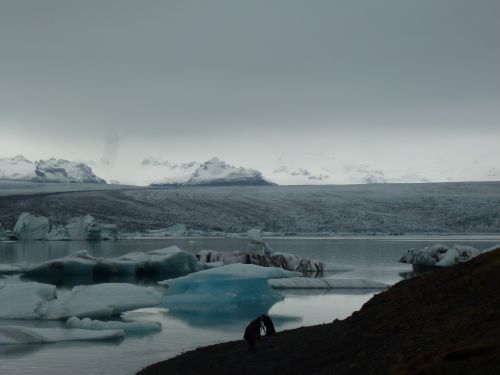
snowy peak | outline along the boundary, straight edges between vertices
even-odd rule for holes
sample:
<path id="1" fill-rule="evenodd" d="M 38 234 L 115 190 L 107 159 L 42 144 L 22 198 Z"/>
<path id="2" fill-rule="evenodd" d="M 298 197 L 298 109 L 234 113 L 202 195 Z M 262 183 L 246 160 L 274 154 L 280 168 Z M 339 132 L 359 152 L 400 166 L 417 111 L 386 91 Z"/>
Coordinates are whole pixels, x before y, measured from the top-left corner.
<path id="1" fill-rule="evenodd" d="M 105 181 L 95 175 L 90 167 L 83 163 L 75 163 L 67 160 L 51 158 L 47 160 L 41 160 L 37 163 L 35 171 L 36 174 L 41 180 L 49 182 L 67 182 L 71 183 L 75 182 L 86 183 L 105 183 Z"/>
<path id="2" fill-rule="evenodd" d="M 201 164 L 196 162 L 178 165 L 170 165 L 169 169 L 173 172 L 167 177 L 159 181 L 152 183 L 153 186 L 186 185 L 226 186 L 237 185 L 272 185 L 273 183 L 266 180 L 259 171 L 242 167 L 236 167 L 231 165 L 215 157 Z"/>
<path id="3" fill-rule="evenodd" d="M 30 181 L 36 178 L 35 169 L 34 163 L 30 161 L 20 154 L 16 156 L 11 158 L 0 158 L 0 179 L 15 180 L 19 180 Z"/>
<path id="4" fill-rule="evenodd" d="M 90 167 L 83 163 L 77 163 L 62 159 L 57 159 L 53 158 L 46 160 L 41 160 L 36 162 L 32 162 L 20 155 L 10 158 L 0 158 L 0 179 L 9 180 L 29 181 L 40 182 L 54 182 L 77 183 L 107 183 L 103 180 L 95 175 Z"/>

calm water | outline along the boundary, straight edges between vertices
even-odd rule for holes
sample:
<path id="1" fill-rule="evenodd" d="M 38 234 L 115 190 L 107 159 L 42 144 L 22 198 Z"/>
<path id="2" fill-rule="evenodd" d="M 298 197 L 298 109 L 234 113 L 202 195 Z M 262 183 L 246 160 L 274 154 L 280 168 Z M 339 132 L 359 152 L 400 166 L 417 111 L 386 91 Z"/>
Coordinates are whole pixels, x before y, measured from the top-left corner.
<path id="1" fill-rule="evenodd" d="M 240 339 L 245 326 L 252 317 L 244 316 L 214 316 L 170 314 L 164 309 L 146 309 L 128 314 L 128 319 L 158 321 L 164 326 L 161 332 L 140 336 L 128 336 L 121 341 L 19 345 L 11 346 L 0 346 L 0 374 L 133 374 L 142 367 L 175 355 L 187 349 L 223 341 Z M 481 249 L 489 247 L 500 242 L 500 238 L 457 238 L 449 237 L 437 239 L 423 237 L 410 239 L 398 238 L 394 239 L 310 238 L 275 238 L 267 240 L 274 250 L 296 254 L 333 263 L 336 267 L 350 271 L 339 274 L 339 277 L 361 277 L 393 284 L 400 280 L 403 274 L 411 270 L 410 266 L 398 263 L 398 259 L 407 248 L 424 246 L 440 242 L 466 244 Z M 133 251 L 145 251 L 173 245 L 194 253 L 202 249 L 209 249 L 225 251 L 244 250 L 247 243 L 245 239 L 170 239 L 155 240 L 147 239 L 97 243 L 85 242 L 0 242 L 0 263 L 35 263 L 63 256 L 77 250 L 86 249 L 94 255 L 104 257 L 117 256 Z M 336 292 L 314 291 L 286 291 L 284 300 L 272 306 L 269 312 L 279 330 L 327 322 L 337 318 L 345 318 L 358 309 L 374 294 L 369 291 L 350 291 Z M 60 322 L 25 321 L 17 322 L 3 320 L 0 324 L 20 324 L 36 326 L 62 326 Z"/>

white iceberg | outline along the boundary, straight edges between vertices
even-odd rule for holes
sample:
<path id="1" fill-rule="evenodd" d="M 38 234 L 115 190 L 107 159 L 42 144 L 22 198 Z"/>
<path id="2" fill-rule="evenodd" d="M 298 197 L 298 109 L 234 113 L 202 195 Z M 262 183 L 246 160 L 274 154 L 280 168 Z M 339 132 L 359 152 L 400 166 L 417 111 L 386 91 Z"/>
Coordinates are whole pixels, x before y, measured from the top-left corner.
<path id="1" fill-rule="evenodd" d="M 74 288 L 67 294 L 58 297 L 57 299 L 46 302 L 40 306 L 39 311 L 42 318 L 51 320 L 66 319 L 74 316 L 78 317 L 107 318 L 114 316 L 126 311 L 136 309 L 142 307 L 149 307 L 158 305 L 161 301 L 162 295 L 150 287 L 141 287 L 133 284 L 123 283 L 107 283 L 84 286 L 78 286 Z"/>
<path id="2" fill-rule="evenodd" d="M 0 275 L 11 274 L 21 273 L 22 272 L 22 268 L 18 266 L 9 264 L 6 264 L 0 263 Z"/>
<path id="3" fill-rule="evenodd" d="M 85 250 L 73 253 L 65 257 L 51 260 L 29 267 L 24 270 L 24 274 L 29 277 L 35 279 L 61 279 L 73 277 L 84 277 L 90 280 L 115 275 L 129 276 L 133 277 L 156 276 L 166 276 L 173 277 L 185 275 L 189 273 L 201 270 L 202 268 L 195 256 L 182 250 L 175 246 L 146 252 L 134 252 L 115 258 L 105 258 L 93 257 Z"/>
<path id="4" fill-rule="evenodd" d="M 100 340 L 104 340 L 115 339 L 124 337 L 124 332 L 121 330 L 110 330 L 94 331 L 78 329 L 50 328 L 38 328 L 19 326 L 10 325 L 8 326 L 0 326 L 0 344 L 17 344 L 40 343 L 45 343 L 67 341 Z"/>
<path id="5" fill-rule="evenodd" d="M 8 233 L 6 232 L 1 223 L 0 224 L 0 241 L 4 241 L 8 239 L 9 237 Z"/>
<path id="6" fill-rule="evenodd" d="M 252 229 L 247 232 L 247 236 L 249 241 L 247 248 L 247 252 L 251 254 L 266 255 L 271 255 L 272 249 L 262 238 L 262 232 L 258 229 Z"/>
<path id="7" fill-rule="evenodd" d="M 17 221 L 13 230 L 15 237 L 19 240 L 40 240 L 44 239 L 46 235 L 50 231 L 50 227 L 49 218 L 42 216 L 36 216 L 26 212 L 23 212 L 19 217 Z"/>
<path id="8" fill-rule="evenodd" d="M 483 255 L 484 253 L 488 253 L 493 251 L 500 250 L 500 245 L 496 244 L 498 245 L 495 245 L 489 248 L 482 250 Z"/>
<path id="9" fill-rule="evenodd" d="M 321 278 L 293 277 L 295 278 L 279 279 L 271 279 L 267 281 L 272 288 L 281 289 L 385 289 L 389 287 L 389 285 L 379 282 L 371 280 L 361 279 L 333 278 L 331 277 Z"/>
<path id="10" fill-rule="evenodd" d="M 162 325 L 158 322 L 133 322 L 111 321 L 101 321 L 88 318 L 79 319 L 78 317 L 73 316 L 66 321 L 66 328 L 74 328 L 90 330 L 121 330 L 127 333 L 144 333 L 156 331 L 160 331 L 162 329 Z"/>
<path id="11" fill-rule="evenodd" d="M 45 239 L 50 240 L 118 240 L 118 227 L 114 224 L 104 224 L 98 223 L 94 217 L 88 214 L 83 216 L 70 219 L 67 225 L 53 227 L 51 231 L 45 235 Z"/>
<path id="12" fill-rule="evenodd" d="M 266 312 L 275 303 L 283 299 L 281 295 L 269 287 L 266 279 L 273 278 L 300 276 L 298 272 L 287 271 L 279 268 L 240 264 L 233 264 L 190 274 L 186 276 L 161 282 L 162 285 L 169 285 L 163 303 L 172 311 L 197 312 L 204 311 L 228 313 L 238 311 L 255 311 Z"/>
<path id="13" fill-rule="evenodd" d="M 108 318 L 122 312 L 142 307 L 157 306 L 161 301 L 162 295 L 153 289 L 125 283 L 110 283 L 76 287 L 66 294 L 57 296 L 55 286 L 33 282 L 9 283 L 0 283 L 0 319 L 65 319 L 73 316 L 82 317 Z"/>
<path id="14" fill-rule="evenodd" d="M 479 250 L 469 246 L 459 245 L 448 246 L 443 244 L 437 244 L 435 245 L 418 249 L 411 248 L 400 258 L 399 262 L 411 264 L 417 267 L 448 267 L 463 262 L 465 262 L 481 254 Z"/>
<path id="15" fill-rule="evenodd" d="M 8 284 L 4 283 L 0 283 L 0 319 L 38 319 L 41 317 L 40 310 L 43 304 L 56 298 L 56 287 L 52 285 L 36 283 L 37 282 L 23 282 L 21 283 L 14 283 Z"/>

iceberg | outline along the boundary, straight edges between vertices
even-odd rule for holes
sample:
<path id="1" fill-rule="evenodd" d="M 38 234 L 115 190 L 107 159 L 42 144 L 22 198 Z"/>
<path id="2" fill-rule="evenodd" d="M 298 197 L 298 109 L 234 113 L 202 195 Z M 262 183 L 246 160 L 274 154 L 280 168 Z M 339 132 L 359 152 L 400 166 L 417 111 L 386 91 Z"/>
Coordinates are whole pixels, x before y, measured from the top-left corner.
<path id="1" fill-rule="evenodd" d="M 8 284 L 4 283 L 0 283 L 0 319 L 39 319 L 41 315 L 39 311 L 43 304 L 56 298 L 56 287 L 52 285 L 44 284 L 33 282 L 23 282 L 21 283 L 14 283 Z"/>
<path id="2" fill-rule="evenodd" d="M 301 275 L 297 272 L 288 271 L 278 268 L 239 264 L 233 264 L 190 274 L 176 279 L 166 280 L 159 284 L 168 286 L 163 303 L 172 311 L 193 312 L 198 313 L 202 311 L 207 312 L 233 313 L 239 311 L 246 311 L 265 312 L 275 303 L 283 299 L 282 295 L 271 289 L 266 280 L 270 278 L 293 277 Z"/>
<path id="3" fill-rule="evenodd" d="M 1 223 L 0 224 L 0 241 L 4 241 L 8 239 L 9 239 L 10 236 L 8 234 L 3 227 Z"/>
<path id="4" fill-rule="evenodd" d="M 50 232 L 45 235 L 45 239 L 54 241 L 57 240 L 118 240 L 118 227 L 114 224 L 102 224 L 97 222 L 93 216 L 87 214 L 83 216 L 70 219 L 67 225 L 61 226 L 55 226 Z"/>
<path id="5" fill-rule="evenodd" d="M 330 277 L 324 278 L 293 277 L 295 278 L 279 279 L 271 279 L 267 281 L 272 288 L 281 289 L 385 289 L 389 287 L 389 285 L 383 283 L 370 280 L 362 279 L 332 278 Z"/>
<path id="6" fill-rule="evenodd" d="M 436 267 L 448 267 L 463 262 L 467 261 L 474 257 L 478 256 L 481 252 L 473 247 L 461 245 L 454 245 L 450 247 L 442 244 L 437 244 L 432 246 L 420 248 L 420 249 L 411 248 L 400 258 L 399 262 L 411 264 L 415 267 L 413 268 L 422 269 Z"/>
<path id="7" fill-rule="evenodd" d="M 74 288 L 70 292 L 55 299 L 42 304 L 38 310 L 41 317 L 45 319 L 53 320 L 66 319 L 72 317 L 108 318 L 119 314 L 126 311 L 136 309 L 142 307 L 149 307 L 158 305 L 161 301 L 162 295 L 150 287 L 141 287 L 133 284 L 123 283 L 107 283 L 105 284 L 97 284 L 86 286 L 78 286 Z"/>
<path id="8" fill-rule="evenodd" d="M 22 268 L 21 267 L 9 264 L 6 264 L 0 263 L 0 277 L 1 275 L 12 274 L 17 274 L 22 272 Z"/>
<path id="9" fill-rule="evenodd" d="M 495 245 L 489 248 L 482 250 L 482 254 L 487 253 L 498 250 L 500 249 L 500 245 L 496 244 L 498 245 Z"/>
<path id="10" fill-rule="evenodd" d="M 158 322 L 133 322 L 111 321 L 101 321 L 88 318 L 79 319 L 78 317 L 72 316 L 66 322 L 66 328 L 74 328 L 90 330 L 121 330 L 127 333 L 146 333 L 155 331 L 159 331 L 162 329 L 162 325 Z"/>
<path id="11" fill-rule="evenodd" d="M 234 252 L 224 253 L 213 250 L 202 250 L 195 255 L 201 263 L 208 268 L 211 264 L 215 263 L 228 265 L 237 263 L 258 265 L 264 267 L 278 267 L 287 270 L 300 272 L 304 274 L 313 274 L 322 275 L 328 269 L 326 264 L 320 261 L 304 258 L 296 255 L 279 252 L 268 254 L 261 254 L 242 252 Z"/>
<path id="12" fill-rule="evenodd" d="M 251 254 L 264 255 L 271 255 L 272 249 L 262 238 L 262 232 L 258 229 L 252 229 L 247 232 L 249 242 L 247 248 L 247 253 Z"/>
<path id="13" fill-rule="evenodd" d="M 11 325 L 6 326 L 0 326 L 0 344 L 20 344 L 43 343 L 47 343 L 65 341 L 101 340 L 117 339 L 124 337 L 124 332 L 121 330 L 103 330 L 99 332 L 79 329 L 49 328 L 36 328 Z"/>
<path id="14" fill-rule="evenodd" d="M 157 306 L 161 301 L 162 295 L 153 289 L 125 283 L 119 283 L 97 284 L 89 286 L 79 286 L 74 288 L 66 294 L 56 295 L 56 286 L 34 282 L 11 283 L 0 283 L 0 319 L 48 319 L 52 320 L 65 319 L 73 316 L 80 317 L 111 317 L 122 312 L 142 307 Z"/>
<path id="15" fill-rule="evenodd" d="M 174 277 L 181 276 L 203 269 L 195 256 L 182 250 L 175 246 L 146 252 L 134 252 L 115 258 L 105 258 L 93 257 L 85 250 L 73 253 L 65 257 L 51 260 L 26 268 L 22 274 L 34 280 L 46 280 L 59 281 L 71 278 L 83 278 L 88 281 L 97 280 L 113 276 L 119 276 L 128 278 L 157 277 Z"/>
<path id="16" fill-rule="evenodd" d="M 46 235 L 50 231 L 50 227 L 49 218 L 42 216 L 36 216 L 26 212 L 23 212 L 19 217 L 17 221 L 13 230 L 15 237 L 19 240 L 40 240 L 44 239 Z"/>

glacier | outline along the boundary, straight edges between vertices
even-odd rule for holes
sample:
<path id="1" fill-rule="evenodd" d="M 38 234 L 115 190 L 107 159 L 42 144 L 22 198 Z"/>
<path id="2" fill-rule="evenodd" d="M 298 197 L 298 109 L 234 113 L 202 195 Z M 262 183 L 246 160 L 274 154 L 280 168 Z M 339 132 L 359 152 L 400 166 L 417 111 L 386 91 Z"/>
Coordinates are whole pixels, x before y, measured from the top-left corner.
<path id="1" fill-rule="evenodd" d="M 94 320 L 87 318 L 79 319 L 78 317 L 72 316 L 66 322 L 66 328 L 74 328 L 90 330 L 121 330 L 127 333 L 134 333 L 138 334 L 159 331 L 163 328 L 160 322 L 133 322 L 111 321 L 106 321 Z"/>
<path id="2" fill-rule="evenodd" d="M 10 325 L 5 326 L 0 326 L 0 344 L 21 344 L 44 343 L 49 343 L 65 341 L 73 341 L 106 340 L 123 338 L 125 333 L 121 330 L 110 330 L 94 331 L 79 329 L 49 328 L 38 328 Z"/>

